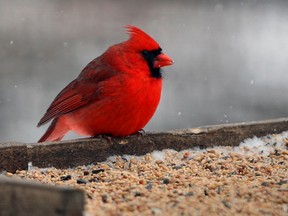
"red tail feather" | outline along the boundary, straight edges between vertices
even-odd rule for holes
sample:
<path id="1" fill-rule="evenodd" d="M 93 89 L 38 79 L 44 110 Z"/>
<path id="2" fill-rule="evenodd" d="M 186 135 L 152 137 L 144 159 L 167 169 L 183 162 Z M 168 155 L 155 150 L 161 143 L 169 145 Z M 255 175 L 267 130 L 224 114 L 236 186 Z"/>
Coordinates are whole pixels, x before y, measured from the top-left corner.
<path id="1" fill-rule="evenodd" d="M 57 118 L 52 121 L 52 122 L 43 136 L 39 139 L 38 144 L 39 142 L 52 141 L 60 141 L 69 130 L 64 126 L 63 125 L 59 126 L 59 122 L 60 123 Z"/>

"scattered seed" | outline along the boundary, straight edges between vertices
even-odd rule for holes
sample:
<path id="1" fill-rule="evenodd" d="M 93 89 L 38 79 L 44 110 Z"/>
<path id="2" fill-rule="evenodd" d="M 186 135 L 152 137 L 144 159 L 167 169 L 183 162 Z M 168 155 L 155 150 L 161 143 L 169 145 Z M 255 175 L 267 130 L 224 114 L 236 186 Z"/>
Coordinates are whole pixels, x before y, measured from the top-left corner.
<path id="1" fill-rule="evenodd" d="M 134 195 L 135 197 L 140 196 L 142 196 L 142 193 L 138 192 L 135 192 Z"/>
<path id="2" fill-rule="evenodd" d="M 77 184 L 86 184 L 87 182 L 87 180 L 83 179 L 77 179 Z"/>
<path id="3" fill-rule="evenodd" d="M 133 164 L 137 164 L 137 159 L 133 157 L 130 159 L 130 163 Z"/>
<path id="4" fill-rule="evenodd" d="M 189 152 L 185 152 L 183 156 L 184 159 L 188 158 L 190 155 L 190 153 Z"/>
<path id="5" fill-rule="evenodd" d="M 58 169 L 54 168 L 40 169 L 36 167 L 28 171 L 18 170 L 16 174 L 8 174 L 15 178 L 19 177 L 54 185 L 69 186 L 80 188 L 86 192 L 85 207 L 85 214 L 94 215 L 150 215 L 155 214 L 166 215 L 172 212 L 176 215 L 188 215 L 189 211 L 201 215 L 209 215 L 212 211 L 219 210 L 228 215 L 238 214 L 245 215 L 261 215 L 272 212 L 276 215 L 282 215 L 288 212 L 286 195 L 288 182 L 287 173 L 288 150 L 276 145 L 277 150 L 268 156 L 256 154 L 250 155 L 254 147 L 243 147 L 244 154 L 229 154 L 233 147 L 220 147 L 210 150 L 187 150 L 179 152 L 172 150 L 164 150 L 162 160 L 158 162 L 148 154 L 144 156 L 118 156 L 101 163 L 77 167 L 73 169 Z M 249 205 L 234 205 L 234 203 L 246 203 Z M 265 146 L 271 147 L 271 142 Z M 187 151 L 187 158 L 183 157 Z M 275 138 L 271 135 L 271 140 Z M 65 181 L 71 179 L 74 181 Z M 134 158 L 131 162 L 130 158 Z"/>
<path id="6" fill-rule="evenodd" d="M 92 174 L 98 174 L 98 173 L 106 171 L 103 169 L 98 169 L 96 170 L 92 170 Z"/>
<path id="7" fill-rule="evenodd" d="M 61 176 L 60 178 L 62 181 L 66 181 L 71 179 L 72 178 L 71 175 L 67 175 L 65 176 Z"/>
<path id="8" fill-rule="evenodd" d="M 231 209 L 231 206 L 227 201 L 223 200 L 222 202 L 225 207 L 229 209 Z"/>
<path id="9" fill-rule="evenodd" d="M 140 181 L 139 179 L 139 184 L 143 184 L 142 185 L 146 184 L 146 181 L 142 179 Z"/>
<path id="10" fill-rule="evenodd" d="M 268 182 L 262 182 L 261 185 L 264 186 L 269 186 L 271 184 Z"/>
<path id="11" fill-rule="evenodd" d="M 280 185 L 287 184 L 288 182 L 288 180 L 281 180 L 276 184 Z"/>
<path id="12" fill-rule="evenodd" d="M 128 159 L 126 157 L 122 156 L 121 155 L 121 159 L 126 162 L 128 162 Z"/>
<path id="13" fill-rule="evenodd" d="M 147 184 L 145 188 L 148 190 L 150 190 L 154 187 L 153 186 L 150 182 L 149 184 Z"/>
<path id="14" fill-rule="evenodd" d="M 169 184 L 170 183 L 170 179 L 169 178 L 165 178 L 163 181 L 164 184 Z"/>
<path id="15" fill-rule="evenodd" d="M 14 176 L 13 175 L 13 173 L 7 172 L 4 174 L 8 177 Z"/>
<path id="16" fill-rule="evenodd" d="M 178 165 L 171 167 L 176 170 L 182 169 L 183 166 L 181 165 Z"/>
<path id="17" fill-rule="evenodd" d="M 192 197 L 190 196 L 194 196 L 194 193 L 192 192 L 188 192 L 185 196 Z"/>
<path id="18" fill-rule="evenodd" d="M 25 170 L 16 170 L 16 174 L 22 174 L 22 175 L 26 174 L 27 171 Z"/>
<path id="19" fill-rule="evenodd" d="M 89 175 L 89 171 L 85 170 L 83 174 L 85 175 Z"/>
<path id="20" fill-rule="evenodd" d="M 161 160 L 156 160 L 155 163 L 158 164 L 162 164 L 165 163 Z"/>
<path id="21" fill-rule="evenodd" d="M 109 195 L 106 194 L 102 195 L 101 199 L 102 197 L 102 202 L 104 203 L 108 203 L 108 196 Z"/>
<path id="22" fill-rule="evenodd" d="M 90 182 L 99 182 L 99 179 L 97 178 L 93 178 L 88 181 Z"/>

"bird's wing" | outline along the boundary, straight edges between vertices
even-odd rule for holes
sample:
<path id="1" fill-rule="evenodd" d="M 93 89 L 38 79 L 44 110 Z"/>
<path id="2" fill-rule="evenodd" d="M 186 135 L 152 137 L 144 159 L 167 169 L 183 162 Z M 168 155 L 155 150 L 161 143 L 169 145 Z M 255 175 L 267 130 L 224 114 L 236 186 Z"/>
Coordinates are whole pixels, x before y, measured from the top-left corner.
<path id="1" fill-rule="evenodd" d="M 106 68 L 100 67 L 95 67 L 87 65 L 82 72 L 78 78 L 74 80 L 63 89 L 56 97 L 48 109 L 45 114 L 40 120 L 37 126 L 40 126 L 46 123 L 50 120 L 73 111 L 93 101 L 101 99 L 101 83 L 111 78 L 111 77 L 115 77 L 117 73 Z"/>

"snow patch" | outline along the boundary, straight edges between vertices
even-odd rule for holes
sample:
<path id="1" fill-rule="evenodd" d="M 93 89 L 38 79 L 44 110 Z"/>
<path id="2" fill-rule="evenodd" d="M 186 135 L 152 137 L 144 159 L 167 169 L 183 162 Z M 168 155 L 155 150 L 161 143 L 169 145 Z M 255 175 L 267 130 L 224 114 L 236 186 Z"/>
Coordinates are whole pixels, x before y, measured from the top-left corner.
<path id="1" fill-rule="evenodd" d="M 151 154 L 152 158 L 156 161 L 159 160 L 164 161 L 165 159 L 165 155 L 166 155 L 164 151 L 153 151 Z"/>

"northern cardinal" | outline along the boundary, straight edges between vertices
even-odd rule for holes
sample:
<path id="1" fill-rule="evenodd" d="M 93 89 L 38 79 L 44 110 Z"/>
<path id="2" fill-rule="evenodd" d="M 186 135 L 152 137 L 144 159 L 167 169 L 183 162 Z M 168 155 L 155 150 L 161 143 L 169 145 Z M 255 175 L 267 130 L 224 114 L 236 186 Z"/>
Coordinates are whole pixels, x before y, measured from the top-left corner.
<path id="1" fill-rule="evenodd" d="M 134 26 L 129 25 L 125 27 L 130 36 L 128 40 L 110 47 L 100 56 L 90 62 L 82 71 L 79 76 L 64 88 L 56 97 L 38 124 L 38 127 L 53 119 L 51 124 L 45 133 L 38 142 L 51 141 L 58 141 L 62 139 L 67 132 L 73 131 L 81 135 L 95 136 L 102 134 L 113 136 L 123 136 L 130 135 L 139 131 L 146 125 L 153 115 L 156 110 L 160 99 L 162 87 L 162 76 L 161 67 L 173 64 L 172 59 L 167 55 L 163 53 L 161 48 L 158 43 L 142 30 Z"/>

